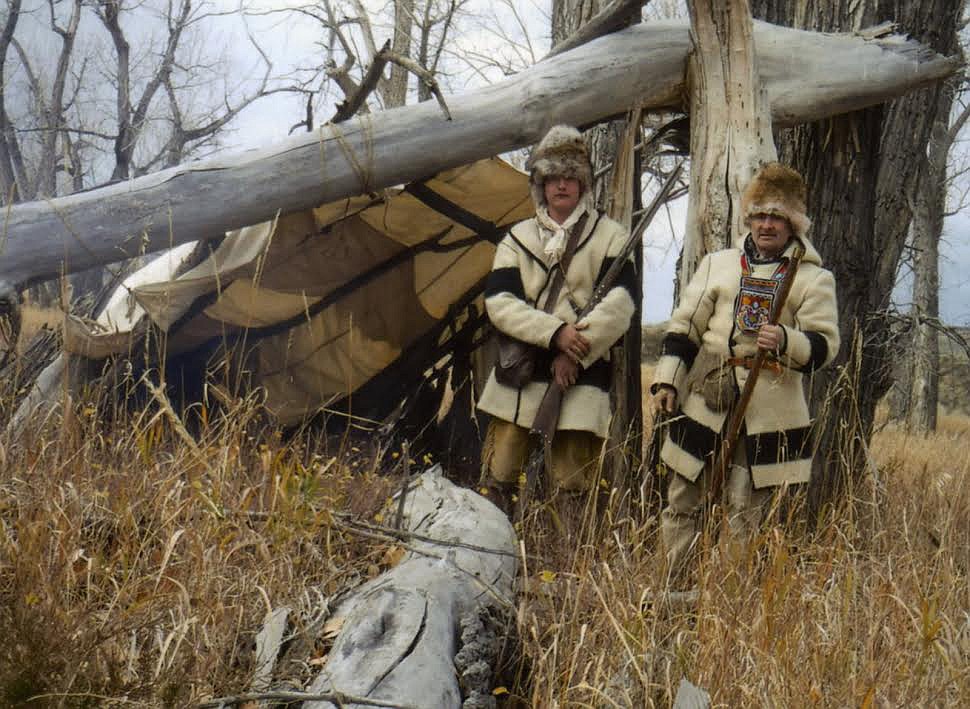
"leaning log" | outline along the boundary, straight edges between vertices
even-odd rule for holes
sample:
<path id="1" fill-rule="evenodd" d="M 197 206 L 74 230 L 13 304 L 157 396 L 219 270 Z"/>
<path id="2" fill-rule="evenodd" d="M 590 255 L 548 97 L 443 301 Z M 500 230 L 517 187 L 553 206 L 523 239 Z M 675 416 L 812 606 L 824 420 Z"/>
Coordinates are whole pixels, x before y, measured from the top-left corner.
<path id="1" fill-rule="evenodd" d="M 83 269 L 191 241 L 347 197 L 375 191 L 530 144 L 554 123 L 590 124 L 621 113 L 636 103 L 647 109 L 681 109 L 687 53 L 691 45 L 688 26 L 684 21 L 642 24 L 593 41 L 542 62 L 502 82 L 448 100 L 453 120 L 446 120 L 435 103 L 427 102 L 362 116 L 261 149 L 204 160 L 91 191 L 10 208 L 3 218 L 0 279 L 24 284 Z M 879 103 L 951 74 L 959 65 L 957 58 L 945 58 L 901 36 L 869 37 L 812 33 L 756 22 L 755 35 L 761 78 L 765 80 L 774 123 L 784 125 L 814 120 Z"/>
<path id="2" fill-rule="evenodd" d="M 320 675 L 307 690 L 313 694 L 339 693 L 374 699 L 392 700 L 399 705 L 432 709 L 458 709 L 472 691 L 489 698 L 491 688 L 479 683 L 491 678 L 490 653 L 495 644 L 459 647 L 459 637 L 470 640 L 479 633 L 461 633 L 463 627 L 475 626 L 484 609 L 493 608 L 499 613 L 512 607 L 516 559 L 516 535 L 507 517 L 491 503 L 473 491 L 455 486 L 444 478 L 438 465 L 419 476 L 407 493 L 404 508 L 406 555 L 396 566 L 361 587 L 339 607 L 327 625 L 342 627 Z M 334 707 L 331 702 L 308 702 L 304 706 L 319 709 Z"/>

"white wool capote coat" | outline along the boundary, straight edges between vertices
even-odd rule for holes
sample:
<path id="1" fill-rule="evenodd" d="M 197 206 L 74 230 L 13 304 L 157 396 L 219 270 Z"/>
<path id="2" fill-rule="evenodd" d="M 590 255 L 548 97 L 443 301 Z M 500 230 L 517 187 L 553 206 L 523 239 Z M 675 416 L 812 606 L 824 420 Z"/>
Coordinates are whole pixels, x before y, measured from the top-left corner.
<path id="1" fill-rule="evenodd" d="M 612 264 L 628 238 L 627 229 L 608 217 L 593 210 L 589 215 L 554 308 L 548 313 L 536 306 L 543 303 L 557 266 L 550 267 L 545 261 L 538 223 L 534 217 L 516 224 L 498 245 L 485 292 L 486 311 L 494 327 L 513 337 L 536 346 L 539 350 L 533 380 L 520 389 L 501 384 L 490 374 L 478 403 L 482 411 L 529 429 L 551 378 L 551 365 L 556 352 L 552 340 L 561 325 L 577 322 L 577 314 L 588 302 L 596 285 Z M 633 297 L 638 276 L 632 260 L 628 260 L 615 284 L 583 321 L 589 325 L 582 333 L 590 342 L 590 351 L 583 361 L 576 383 L 565 392 L 558 425 L 558 430 L 585 430 L 605 438 L 609 430 L 611 411 L 609 394 L 612 370 L 609 361 L 609 348 L 626 332 L 635 309 Z"/>
<path id="2" fill-rule="evenodd" d="M 801 239 L 806 250 L 779 319 L 786 337 L 779 357 L 781 373 L 762 368 L 744 417 L 743 441 L 755 488 L 808 481 L 811 474 L 812 443 L 810 433 L 810 416 L 803 388 L 803 377 L 832 362 L 840 346 L 835 281 L 831 272 L 821 267 L 820 255 L 807 239 Z M 661 453 L 662 461 L 687 480 L 696 480 L 719 446 L 727 413 L 710 411 L 699 392 L 687 390 L 687 375 L 695 361 L 707 368 L 714 361 L 757 354 L 756 336 L 744 333 L 736 326 L 735 311 L 740 289 L 742 249 L 733 248 L 706 255 L 701 262 L 671 318 L 663 343 L 661 357 L 655 373 L 653 390 L 664 384 L 675 387 L 683 410 L 671 422 Z M 770 278 L 778 263 L 751 264 L 751 276 Z M 737 392 L 744 388 L 749 369 L 742 366 L 732 367 Z M 796 246 L 793 239 L 782 256 L 790 256 Z"/>

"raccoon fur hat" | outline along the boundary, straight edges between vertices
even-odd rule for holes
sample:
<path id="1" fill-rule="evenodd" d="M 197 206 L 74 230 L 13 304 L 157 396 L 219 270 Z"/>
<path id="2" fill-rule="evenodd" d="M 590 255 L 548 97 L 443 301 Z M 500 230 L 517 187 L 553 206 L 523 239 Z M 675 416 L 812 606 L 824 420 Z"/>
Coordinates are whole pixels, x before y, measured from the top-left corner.
<path id="1" fill-rule="evenodd" d="M 790 223 L 794 237 L 803 238 L 811 227 L 811 221 L 806 213 L 806 201 L 807 191 L 805 182 L 798 172 L 778 162 L 772 162 L 764 165 L 757 171 L 745 189 L 740 202 L 745 223 L 749 225 L 752 215 L 763 213 L 784 217 Z"/>
<path id="2" fill-rule="evenodd" d="M 547 179 L 554 176 L 560 176 L 577 178 L 581 184 L 581 194 L 586 192 L 592 183 L 592 170 L 588 149 L 579 130 L 567 125 L 556 125 L 551 128 L 534 149 L 526 165 L 530 172 L 530 188 L 533 201 L 537 208 L 545 203 L 544 184 Z"/>

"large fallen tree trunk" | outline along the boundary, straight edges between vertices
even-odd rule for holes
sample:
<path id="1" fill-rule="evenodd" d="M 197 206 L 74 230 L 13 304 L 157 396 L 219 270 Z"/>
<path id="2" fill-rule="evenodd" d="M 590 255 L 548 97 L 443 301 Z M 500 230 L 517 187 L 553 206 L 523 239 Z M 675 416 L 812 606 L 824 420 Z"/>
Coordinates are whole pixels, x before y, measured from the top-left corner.
<path id="1" fill-rule="evenodd" d="M 516 536 L 508 519 L 498 508 L 471 490 L 457 487 L 444 478 L 438 465 L 419 477 L 405 499 L 406 530 L 410 533 L 410 552 L 397 566 L 363 586 L 339 607 L 331 623 L 344 627 L 330 652 L 324 669 L 308 691 L 314 694 L 336 692 L 374 699 L 391 700 L 405 706 L 457 709 L 468 695 L 476 692 L 483 698 L 489 697 L 494 645 L 485 641 L 479 649 L 467 644 L 459 648 L 459 636 L 472 641 L 474 633 L 461 633 L 462 627 L 475 626 L 483 608 L 511 608 L 516 567 Z M 331 702 L 309 702 L 305 707 L 328 708 L 334 706 Z"/>
<path id="2" fill-rule="evenodd" d="M 640 102 L 645 110 L 681 107 L 687 54 L 691 45 L 687 23 L 667 22 L 640 25 L 599 39 L 542 62 L 499 84 L 449 99 L 453 120 L 447 120 L 432 101 L 364 116 L 262 149 L 193 163 L 96 190 L 10 208 L 3 221 L 0 279 L 23 284 L 82 269 L 202 238 L 320 204 L 410 181 L 534 142 L 553 123 L 589 124 L 620 113 Z M 960 63 L 896 35 L 878 38 L 811 33 L 756 22 L 755 37 L 761 77 L 766 83 L 773 122 L 784 125 L 810 121 L 879 103 L 952 73 Z"/>

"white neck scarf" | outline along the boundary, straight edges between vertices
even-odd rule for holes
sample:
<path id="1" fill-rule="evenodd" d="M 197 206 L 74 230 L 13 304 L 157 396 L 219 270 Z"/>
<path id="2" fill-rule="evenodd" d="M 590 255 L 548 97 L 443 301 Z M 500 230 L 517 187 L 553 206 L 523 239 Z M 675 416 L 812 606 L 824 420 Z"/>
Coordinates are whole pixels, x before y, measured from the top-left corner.
<path id="1" fill-rule="evenodd" d="M 560 261 L 565 250 L 568 232 L 577 222 L 583 214 L 593 208 L 587 191 L 580 199 L 573 211 L 562 224 L 557 223 L 549 214 L 547 206 L 543 204 L 536 209 L 536 217 L 546 262 L 550 266 Z"/>

